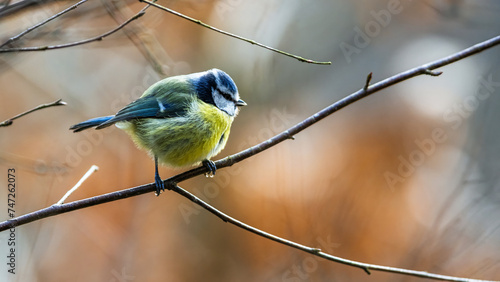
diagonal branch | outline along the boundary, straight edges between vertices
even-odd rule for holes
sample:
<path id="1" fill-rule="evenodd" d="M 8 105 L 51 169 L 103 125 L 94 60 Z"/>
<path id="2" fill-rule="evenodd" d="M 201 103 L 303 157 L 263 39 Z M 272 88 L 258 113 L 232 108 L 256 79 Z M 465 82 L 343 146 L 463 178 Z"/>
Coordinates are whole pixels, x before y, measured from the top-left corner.
<path id="1" fill-rule="evenodd" d="M 68 191 L 56 204 L 56 205 L 60 205 L 64 203 L 68 197 L 80 187 L 83 183 L 85 181 L 95 172 L 99 169 L 99 167 L 95 165 L 92 165 L 91 167 L 81 179 L 69 190 Z"/>
<path id="2" fill-rule="evenodd" d="M 66 102 L 62 101 L 62 99 L 59 99 L 55 101 L 54 102 L 40 105 L 34 108 L 19 114 L 0 123 L 0 127 L 8 126 L 12 124 L 14 120 L 31 113 L 42 109 L 54 106 L 66 105 Z"/>
<path id="3" fill-rule="evenodd" d="M 88 0 L 81 0 L 81 1 L 58 13 L 36 25 L 31 27 L 0 45 L 0 53 L 17 52 L 42 51 L 66 48 L 72 47 L 97 41 L 99 41 L 121 29 L 128 24 L 133 21 L 144 15 L 146 10 L 149 6 L 153 6 L 157 8 L 197 24 L 214 31 L 258 46 L 286 56 L 294 58 L 302 62 L 323 65 L 331 65 L 331 62 L 322 62 L 304 58 L 263 44 L 223 30 L 214 27 L 178 12 L 155 3 L 156 0 L 151 1 L 143 0 L 138 1 L 149 4 L 135 15 L 124 22 L 114 29 L 107 32 L 101 35 L 83 40 L 64 44 L 43 46 L 10 48 L 2 48 L 35 29 L 60 16 L 74 9 L 79 5 L 87 1 Z"/>
<path id="4" fill-rule="evenodd" d="M 327 65 L 331 65 L 331 62 L 324 62 L 316 61 L 308 59 L 295 55 L 291 54 L 269 46 L 263 44 L 250 39 L 245 38 L 241 36 L 216 28 L 201 21 L 190 17 L 178 12 L 163 6 L 147 0 L 138 0 L 141 2 L 147 3 L 157 8 L 192 22 L 214 31 L 249 43 L 272 51 L 298 60 L 301 62 L 311 63 L 312 64 Z"/>
<path id="5" fill-rule="evenodd" d="M 115 28 L 107 32 L 97 36 L 90 38 L 74 42 L 64 44 L 44 46 L 29 47 L 9 48 L 4 48 L 0 49 L 0 53 L 16 52 L 31 51 L 41 51 L 59 49 L 77 46 L 93 42 L 102 40 L 107 37 L 118 31 L 134 20 L 136 20 L 145 14 L 145 10 L 150 6 L 148 5 L 143 8 L 143 9 L 133 16 Z"/>
<path id="6" fill-rule="evenodd" d="M 15 1 L 14 3 L 10 4 L 9 5 L 10 0 L 7 0 L 5 4 L 1 7 L 0 8 L 0 19 L 18 11 L 26 7 L 28 7 L 31 5 L 44 3 L 49 1 L 47 0 L 27 0 Z"/>
<path id="7" fill-rule="evenodd" d="M 216 166 L 220 169 L 234 164 L 261 152 L 286 140 L 291 139 L 297 134 L 335 112 L 361 99 L 381 90 L 416 76 L 423 75 L 437 76 L 439 72 L 432 71 L 500 44 L 500 35 L 446 57 L 395 75 L 369 86 L 370 78 L 366 80 L 362 88 L 356 92 L 338 101 L 285 131 L 259 144 L 238 153 L 215 162 Z M 252 227 L 236 220 L 226 215 L 185 190 L 177 186 L 177 183 L 205 173 L 206 169 L 202 167 L 198 167 L 167 179 L 163 182 L 173 191 L 200 205 L 226 222 L 229 222 L 237 226 L 266 238 L 333 261 L 361 268 L 368 273 L 372 270 L 402 274 L 438 280 L 453 281 L 482 281 L 434 274 L 425 272 L 361 263 L 333 256 L 322 252 L 318 249 L 304 246 L 278 237 Z M 96 205 L 127 198 L 155 191 L 155 184 L 152 183 L 136 187 L 59 205 L 55 205 L 5 221 L 0 223 L 0 231 L 5 230 L 44 218 Z"/>
<path id="8" fill-rule="evenodd" d="M 177 193 L 197 204 L 218 217 L 225 222 L 229 223 L 260 236 L 274 241 L 279 243 L 331 261 L 359 268 L 363 270 L 368 274 L 371 274 L 370 270 L 394 273 L 444 281 L 467 282 L 488 282 L 485 280 L 480 280 L 456 277 L 430 273 L 425 271 L 418 271 L 372 264 L 364 263 L 346 259 L 323 252 L 318 248 L 309 247 L 274 235 L 258 229 L 229 216 L 210 205 L 184 189 L 176 185 L 170 187 L 172 191 Z"/>
<path id="9" fill-rule="evenodd" d="M 2 44 L 0 45 L 0 49 L 1 48 L 15 41 L 20 39 L 21 37 L 47 23 L 78 7 L 80 5 L 84 3 L 89 0 L 81 0 L 75 4 L 56 14 L 37 24 L 25 30 L 17 35 L 12 37 Z"/>

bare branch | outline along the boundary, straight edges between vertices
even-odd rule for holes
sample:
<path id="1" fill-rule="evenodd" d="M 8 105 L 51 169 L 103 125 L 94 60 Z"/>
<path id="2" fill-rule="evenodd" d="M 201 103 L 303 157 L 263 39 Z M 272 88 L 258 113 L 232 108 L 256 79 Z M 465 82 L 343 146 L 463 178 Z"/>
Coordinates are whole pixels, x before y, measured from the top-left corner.
<path id="1" fill-rule="evenodd" d="M 1 7 L 0 10 L 0 18 L 11 14 L 15 12 L 31 5 L 44 2 L 48 2 L 48 0 L 20 0 L 22 1 L 17 1 L 11 4 L 8 3 L 11 1 L 6 1 L 7 4 Z"/>
<path id="2" fill-rule="evenodd" d="M 168 62 L 160 62 L 156 49 L 164 49 L 158 41 L 145 40 L 144 34 L 147 34 L 146 28 L 138 22 L 135 22 L 133 27 L 128 27 L 123 29 L 124 34 L 128 37 L 131 41 L 149 62 L 155 71 L 162 76 L 167 76 L 164 69 L 164 64 L 168 64 Z M 123 22 L 127 17 L 125 12 L 131 8 L 126 9 L 122 6 L 127 4 L 119 1 L 101 1 L 110 16 L 118 23 Z"/>
<path id="3" fill-rule="evenodd" d="M 56 204 L 56 205 L 60 205 L 64 203 L 69 196 L 80 187 L 82 183 L 95 172 L 99 169 L 99 167 L 95 165 L 92 165 L 91 167 L 85 174 L 77 183 L 77 184 L 68 191 Z"/>
<path id="4" fill-rule="evenodd" d="M 299 60 L 299 61 L 313 64 L 326 65 L 331 65 L 331 62 L 323 62 L 306 59 L 302 57 L 285 52 L 280 50 L 260 43 L 250 39 L 245 38 L 241 36 L 227 32 L 223 30 L 216 28 L 201 21 L 190 17 L 178 12 L 163 6 L 147 0 L 138 0 L 141 2 L 147 3 L 157 8 L 177 16 L 197 24 L 209 29 L 228 36 L 247 42 L 283 55 Z"/>
<path id="5" fill-rule="evenodd" d="M 10 48 L 0 49 L 0 53 L 15 52 L 37 51 L 41 51 L 59 49 L 77 46 L 93 42 L 102 40 L 106 37 L 118 31 L 131 22 L 138 19 L 145 14 L 145 10 L 150 6 L 148 5 L 136 14 L 121 24 L 117 27 L 105 33 L 95 37 L 86 39 L 79 41 L 64 44 L 56 45 L 44 46 L 30 47 Z"/>
<path id="6" fill-rule="evenodd" d="M 89 0 L 81 0 L 81 1 L 56 14 L 37 24 L 29 28 L 17 35 L 11 38 L 2 44 L 0 45 L 0 49 L 1 48 L 15 41 L 20 39 L 21 37 L 47 23 L 74 9 L 78 7 L 80 5 L 84 3 Z"/>
<path id="7" fill-rule="evenodd" d="M 11 125 L 15 119 L 19 118 L 23 116 L 42 109 L 54 106 L 66 105 L 67 104 L 61 100 L 63 99 L 60 99 L 51 103 L 45 104 L 40 105 L 32 109 L 17 115 L 0 123 L 0 127 L 7 126 Z"/>
<path id="8" fill-rule="evenodd" d="M 363 263 L 338 257 L 321 251 L 321 249 L 306 246 L 277 236 L 258 229 L 229 216 L 210 205 L 181 187 L 176 185 L 168 187 L 173 191 L 183 196 L 193 202 L 197 204 L 218 217 L 225 222 L 229 223 L 260 236 L 271 240 L 311 254 L 331 261 L 359 268 L 370 274 L 370 270 L 378 271 L 401 274 L 437 280 L 448 281 L 473 282 L 487 281 L 485 280 L 480 280 L 435 274 L 422 271 L 418 271 L 392 267 Z"/>
<path id="9" fill-rule="evenodd" d="M 331 65 L 331 62 L 322 62 L 304 58 L 260 43 L 243 37 L 214 27 L 195 19 L 155 3 L 155 1 L 139 0 L 141 2 L 147 3 L 148 5 L 135 15 L 120 25 L 116 28 L 96 37 L 70 43 L 55 45 L 30 47 L 8 48 L 1 48 L 17 40 L 26 34 L 54 19 L 74 9 L 79 5 L 87 1 L 88 0 L 82 0 L 59 13 L 36 25 L 31 27 L 19 34 L 11 38 L 1 45 L 0 46 L 0 53 L 15 52 L 44 51 L 72 47 L 97 41 L 99 41 L 121 29 L 128 24 L 133 21 L 144 15 L 146 10 L 150 5 L 185 19 L 209 29 L 220 33 L 258 46 L 286 56 L 294 58 L 302 62 L 323 65 Z"/>

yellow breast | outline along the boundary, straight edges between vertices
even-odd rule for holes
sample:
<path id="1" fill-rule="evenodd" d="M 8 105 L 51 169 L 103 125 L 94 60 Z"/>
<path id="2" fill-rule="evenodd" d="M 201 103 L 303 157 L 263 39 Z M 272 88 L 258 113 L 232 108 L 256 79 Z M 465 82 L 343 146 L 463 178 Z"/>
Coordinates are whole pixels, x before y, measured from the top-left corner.
<path id="1" fill-rule="evenodd" d="M 157 156 L 159 161 L 164 164 L 169 166 L 178 167 L 188 166 L 197 164 L 206 159 L 209 159 L 219 153 L 224 147 L 228 139 L 233 118 L 228 115 L 214 106 L 197 100 L 191 103 L 190 107 L 186 114 L 180 117 L 157 119 L 152 118 L 135 120 L 117 124 L 118 127 L 126 131 L 132 138 L 139 148 L 144 149 Z"/>

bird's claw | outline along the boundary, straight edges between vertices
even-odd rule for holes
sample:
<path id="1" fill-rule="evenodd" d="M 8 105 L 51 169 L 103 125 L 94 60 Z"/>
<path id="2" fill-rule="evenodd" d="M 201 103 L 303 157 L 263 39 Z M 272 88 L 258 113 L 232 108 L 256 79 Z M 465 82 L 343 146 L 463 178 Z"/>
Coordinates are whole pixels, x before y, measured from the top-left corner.
<path id="1" fill-rule="evenodd" d="M 215 175 L 216 171 L 216 166 L 214 162 L 210 160 L 206 160 L 202 161 L 203 166 L 207 169 L 207 173 L 205 173 L 205 176 L 208 177 L 213 177 Z"/>
<path id="2" fill-rule="evenodd" d="M 159 176 L 160 175 L 155 175 L 156 192 L 156 196 L 159 196 L 161 192 L 165 190 L 165 187 L 163 181 Z"/>

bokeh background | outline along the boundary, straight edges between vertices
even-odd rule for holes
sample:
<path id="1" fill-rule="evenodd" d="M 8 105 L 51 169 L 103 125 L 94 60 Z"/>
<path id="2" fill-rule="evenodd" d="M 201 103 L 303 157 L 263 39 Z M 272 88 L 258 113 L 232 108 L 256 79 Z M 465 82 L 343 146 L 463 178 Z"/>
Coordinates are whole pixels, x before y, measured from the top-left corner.
<path id="1" fill-rule="evenodd" d="M 333 62 L 331 66 L 309 65 L 206 29 L 152 7 L 140 19 L 101 41 L 55 51 L 0 53 L 0 121 L 36 106 L 62 98 L 68 105 L 41 110 L 14 121 L 11 126 L 0 128 L 0 219 L 7 219 L 7 169 L 16 168 L 16 216 L 55 204 L 94 163 L 100 168 L 67 201 L 76 200 L 153 182 L 154 164 L 145 152 L 138 151 L 125 133 L 115 128 L 72 134 L 68 126 L 93 117 L 111 114 L 140 95 L 149 85 L 167 76 L 220 68 L 232 75 L 247 105 L 236 119 L 226 148 L 216 159 L 230 155 L 273 136 L 363 86 L 367 74 L 373 72 L 373 82 L 442 57 L 499 34 L 500 26 L 498 1 L 430 1 L 385 0 L 327 1 L 271 0 L 162 1 L 158 3 L 225 30 L 310 59 Z M 283 143 L 234 166 L 220 170 L 214 178 L 197 177 L 180 185 L 229 215 L 265 231 L 352 260 L 463 277 L 500 280 L 500 189 L 499 185 L 500 129 L 498 124 L 500 97 L 500 48 L 495 48 L 440 69 L 444 72 L 440 77 L 421 76 L 396 85 L 351 105 Z M 153 193 L 48 218 L 16 228 L 16 275 L 8 274 L 9 232 L 0 233 L 0 281 L 421 281 L 425 279 L 375 272 L 369 277 L 362 270 L 324 260 L 256 236 L 224 222 L 175 193 L 167 192 L 156 198 Z M 112 29 L 145 6 L 137 1 L 91 1 L 25 36 L 10 47 L 55 45 L 93 37 Z M 0 11 L 0 43 L 69 6 L 76 1 L 45 1 L 14 11 Z M 162 168 L 160 173 L 164 178 L 183 171 Z"/>

